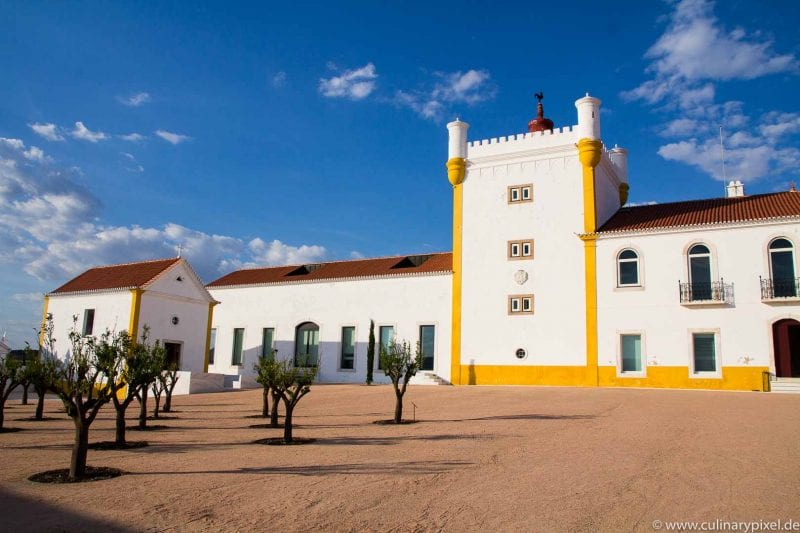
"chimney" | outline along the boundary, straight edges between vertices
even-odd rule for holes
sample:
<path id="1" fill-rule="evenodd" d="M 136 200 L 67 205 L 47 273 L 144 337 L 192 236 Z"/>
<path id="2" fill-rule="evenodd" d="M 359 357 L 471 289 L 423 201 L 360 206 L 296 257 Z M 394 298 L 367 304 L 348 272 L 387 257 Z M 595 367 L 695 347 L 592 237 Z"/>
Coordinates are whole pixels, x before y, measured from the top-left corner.
<path id="1" fill-rule="evenodd" d="M 743 197 L 744 195 L 744 188 L 743 183 L 739 180 L 734 181 L 730 181 L 726 187 L 726 198 Z"/>

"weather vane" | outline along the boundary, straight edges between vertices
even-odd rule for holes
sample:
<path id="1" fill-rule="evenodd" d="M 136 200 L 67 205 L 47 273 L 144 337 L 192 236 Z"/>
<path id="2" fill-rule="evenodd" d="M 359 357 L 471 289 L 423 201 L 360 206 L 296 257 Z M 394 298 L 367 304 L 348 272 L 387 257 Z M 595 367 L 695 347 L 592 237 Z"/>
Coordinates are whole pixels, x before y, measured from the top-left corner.
<path id="1" fill-rule="evenodd" d="M 544 97 L 544 96 L 543 92 L 537 92 L 539 93 L 535 93 L 534 95 L 537 99 L 540 104 Z"/>

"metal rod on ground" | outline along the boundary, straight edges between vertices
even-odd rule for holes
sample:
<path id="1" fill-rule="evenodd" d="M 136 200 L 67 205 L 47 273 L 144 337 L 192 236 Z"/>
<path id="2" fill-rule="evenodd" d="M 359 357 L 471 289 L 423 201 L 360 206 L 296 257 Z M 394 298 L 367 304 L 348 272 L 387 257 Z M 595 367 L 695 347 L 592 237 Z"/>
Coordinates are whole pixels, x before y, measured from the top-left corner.
<path id="1" fill-rule="evenodd" d="M 413 410 L 413 421 L 416 421 L 416 405 L 412 400 Z"/>

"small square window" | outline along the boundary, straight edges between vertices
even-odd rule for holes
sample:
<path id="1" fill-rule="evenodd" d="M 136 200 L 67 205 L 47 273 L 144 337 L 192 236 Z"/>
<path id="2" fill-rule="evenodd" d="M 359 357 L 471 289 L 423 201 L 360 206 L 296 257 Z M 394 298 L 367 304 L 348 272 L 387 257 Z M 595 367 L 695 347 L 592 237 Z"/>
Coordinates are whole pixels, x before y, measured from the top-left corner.
<path id="1" fill-rule="evenodd" d="M 522 195 L 522 200 L 529 200 L 531 197 L 531 187 L 529 186 L 524 186 L 526 187 L 522 187 L 521 191 Z"/>
<path id="2" fill-rule="evenodd" d="M 525 297 L 527 298 L 522 298 L 522 311 L 525 312 L 529 312 L 531 309 L 531 298 Z"/>
<path id="3" fill-rule="evenodd" d="M 531 254 L 531 244 L 528 242 L 523 242 L 522 245 L 522 255 L 525 256 L 530 256 Z"/>
<path id="4" fill-rule="evenodd" d="M 512 298 L 511 301 L 511 311 L 514 312 L 518 312 L 520 307 L 520 299 L 518 298 Z"/>
<path id="5" fill-rule="evenodd" d="M 520 197 L 520 189 L 518 188 L 512 188 L 511 191 L 511 202 L 515 202 L 519 201 Z"/>
<path id="6" fill-rule="evenodd" d="M 515 242 L 512 242 L 510 246 L 511 246 L 511 248 L 510 253 L 511 257 L 519 257 L 520 255 L 520 244 Z"/>
<path id="7" fill-rule="evenodd" d="M 533 314 L 533 295 L 529 294 L 524 295 L 514 295 L 508 297 L 508 312 L 510 315 L 525 314 Z"/>

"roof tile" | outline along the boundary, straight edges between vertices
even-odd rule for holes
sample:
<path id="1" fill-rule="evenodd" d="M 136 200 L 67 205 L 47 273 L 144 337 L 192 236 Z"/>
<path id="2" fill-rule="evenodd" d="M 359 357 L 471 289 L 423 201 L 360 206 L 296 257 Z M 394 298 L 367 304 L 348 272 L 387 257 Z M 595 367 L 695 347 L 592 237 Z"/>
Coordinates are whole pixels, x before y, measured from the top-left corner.
<path id="1" fill-rule="evenodd" d="M 53 291 L 51 294 L 57 294 L 88 291 L 129 288 L 138 288 L 145 285 L 169 267 L 182 259 L 179 258 L 155 260 L 91 268 Z"/>

